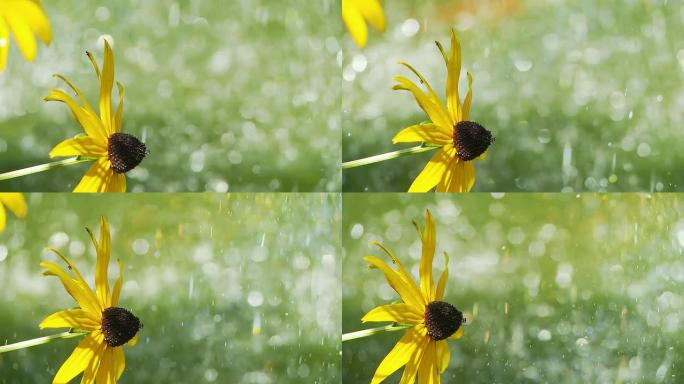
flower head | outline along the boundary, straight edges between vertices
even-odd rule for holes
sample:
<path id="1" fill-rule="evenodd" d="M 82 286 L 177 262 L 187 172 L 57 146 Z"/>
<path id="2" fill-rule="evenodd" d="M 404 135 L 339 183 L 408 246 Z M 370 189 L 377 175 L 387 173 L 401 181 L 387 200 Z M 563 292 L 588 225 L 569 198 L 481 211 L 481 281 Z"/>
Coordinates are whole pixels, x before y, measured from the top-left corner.
<path id="1" fill-rule="evenodd" d="M 5 206 L 15 214 L 19 218 L 24 218 L 27 212 L 27 208 L 25 200 L 22 193 L 0 193 L 0 233 L 3 232 L 6 226 L 6 219 Z"/>
<path id="2" fill-rule="evenodd" d="M 38 2 L 34 0 L 2 0 L 0 3 L 0 73 L 4 70 L 6 66 L 9 46 L 9 36 L 11 31 L 18 46 L 22 54 L 27 61 L 34 61 L 36 54 L 36 41 L 34 35 L 47 45 L 51 43 L 52 39 L 52 34 L 49 22 L 44 12 Z"/>
<path id="3" fill-rule="evenodd" d="M 126 179 L 124 174 L 137 166 L 149 152 L 144 144 L 134 136 L 121 132 L 122 124 L 124 88 L 118 81 L 119 104 L 115 114 L 112 110 L 112 91 L 114 80 L 114 56 L 109 44 L 105 39 L 104 46 L 104 63 L 101 72 L 92 54 L 87 53 L 100 81 L 99 116 L 95 113 L 82 94 L 69 80 L 60 75 L 54 75 L 66 83 L 80 100 L 82 105 L 77 104 L 73 98 L 60 89 L 52 89 L 45 100 L 63 102 L 69 107 L 74 117 L 86 134 L 62 141 L 49 152 L 49 157 L 80 156 L 97 159 L 75 188 L 73 192 L 126 192 Z"/>
<path id="4" fill-rule="evenodd" d="M 389 249 L 377 243 L 390 257 L 393 263 L 398 266 L 398 270 L 393 269 L 377 257 L 368 256 L 364 258 L 372 267 L 382 271 L 389 284 L 399 295 L 402 301 L 398 304 L 381 305 L 371 310 L 362 318 L 362 322 L 393 322 L 412 326 L 383 360 L 377 369 L 371 382 L 373 384 L 380 383 L 400 368 L 405 367 L 400 383 L 414 383 L 416 376 L 420 383 L 441 383 L 440 374 L 444 372 L 450 362 L 450 353 L 446 339 L 459 339 L 463 334 L 464 317 L 462 313 L 452 305 L 443 301 L 448 274 L 448 257 L 445 252 L 446 266 L 436 286 L 433 281 L 432 266 L 435 249 L 435 226 L 431 214 L 427 210 L 426 219 L 426 227 L 423 231 L 416 225 L 422 244 L 422 254 L 419 271 L 420 283 L 416 284 L 397 257 Z"/>
<path id="5" fill-rule="evenodd" d="M 44 319 L 39 325 L 41 329 L 50 328 L 72 328 L 89 332 L 59 369 L 52 384 L 67 383 L 83 371 L 82 383 L 115 383 L 123 373 L 125 366 L 125 358 L 122 346 L 126 345 L 131 346 L 137 342 L 138 332 L 142 325 L 139 319 L 126 309 L 118 307 L 120 292 L 122 284 L 122 265 L 119 260 L 119 275 L 110 294 L 108 279 L 108 267 L 111 250 L 110 233 L 107 219 L 102 217 L 100 227 L 100 237 L 98 242 L 92 233 L 88 231 L 97 252 L 95 279 L 95 292 L 90 288 L 74 264 L 59 251 L 52 249 L 68 266 L 69 274 L 54 263 L 43 261 L 40 265 L 46 269 L 44 275 L 58 277 L 66 290 L 80 307 L 57 312 Z"/>
<path id="6" fill-rule="evenodd" d="M 386 21 L 382 6 L 379 0 L 342 0 L 342 18 L 353 39 L 357 46 L 363 47 L 367 44 L 368 32 L 367 23 L 374 27 L 377 31 L 384 32 L 386 27 Z"/>
<path id="7" fill-rule="evenodd" d="M 450 55 L 447 55 L 440 43 L 437 43 L 447 68 L 446 96 L 447 102 L 445 107 L 425 78 L 407 63 L 401 63 L 413 72 L 427 89 L 427 94 L 410 80 L 400 76 L 394 77 L 398 84 L 394 86 L 394 90 L 406 90 L 411 92 L 419 105 L 429 117 L 430 122 L 406 127 L 393 138 L 393 143 L 420 142 L 441 146 L 409 188 L 409 192 L 426 192 L 436 187 L 437 192 L 469 192 L 475 183 L 475 171 L 473 160 L 485 158 L 487 148 L 495 141 L 490 132 L 479 124 L 468 120 L 472 98 L 472 75 L 467 73 L 468 89 L 465 101 L 461 104 L 458 90 L 461 67 L 461 50 L 460 43 L 454 31 L 452 31 Z"/>

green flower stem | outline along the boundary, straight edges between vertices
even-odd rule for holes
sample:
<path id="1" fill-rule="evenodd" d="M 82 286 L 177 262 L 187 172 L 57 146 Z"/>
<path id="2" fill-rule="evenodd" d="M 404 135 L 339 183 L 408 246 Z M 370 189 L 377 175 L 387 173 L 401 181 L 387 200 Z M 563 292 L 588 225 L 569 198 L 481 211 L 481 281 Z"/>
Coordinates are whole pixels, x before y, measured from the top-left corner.
<path id="1" fill-rule="evenodd" d="M 343 170 L 367 165 L 397 158 L 409 155 L 430 151 L 442 147 L 438 145 L 426 145 L 421 145 L 409 148 L 386 153 L 369 157 L 342 163 L 342 168 Z"/>
<path id="2" fill-rule="evenodd" d="M 67 166 L 96 160 L 97 159 L 79 156 L 75 157 L 69 158 L 62 160 L 56 161 L 21 169 L 0 174 L 0 181 L 7 180 L 15 178 L 29 175 L 37 173 L 44 172 L 53 169 Z"/>
<path id="3" fill-rule="evenodd" d="M 383 332 L 387 332 L 404 330 L 413 327 L 409 325 L 405 325 L 391 324 L 390 325 L 374 328 L 353 332 L 347 333 L 342 335 L 342 342 L 366 337 L 368 337 Z"/>
<path id="4" fill-rule="evenodd" d="M 62 339 L 66 339 L 79 337 L 88 334 L 88 332 L 78 331 L 67 331 L 61 333 L 43 337 L 33 339 L 15 343 L 2 346 L 0 346 L 0 354 L 8 352 L 31 347 L 49 343 L 55 340 Z"/>

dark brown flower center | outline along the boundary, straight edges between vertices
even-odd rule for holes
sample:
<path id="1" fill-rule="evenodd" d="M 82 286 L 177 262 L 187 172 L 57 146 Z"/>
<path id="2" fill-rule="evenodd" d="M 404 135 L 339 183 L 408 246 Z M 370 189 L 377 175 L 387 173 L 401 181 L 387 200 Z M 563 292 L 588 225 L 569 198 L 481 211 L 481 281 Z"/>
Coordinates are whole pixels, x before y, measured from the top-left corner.
<path id="1" fill-rule="evenodd" d="M 470 161 L 475 159 L 484 153 L 495 140 L 490 131 L 477 123 L 469 121 L 460 121 L 454 126 L 453 133 L 453 144 L 456 149 L 457 156 L 464 161 Z"/>
<path id="2" fill-rule="evenodd" d="M 134 337 L 142 326 L 140 320 L 129 311 L 125 309 L 117 307 L 109 307 L 102 312 L 102 319 L 101 330 L 104 336 L 106 343 L 111 347 L 118 347 L 125 344 Z"/>
<path id="3" fill-rule="evenodd" d="M 138 166 L 149 152 L 144 143 L 135 137 L 131 135 L 123 133 L 114 133 L 109 137 L 108 144 L 108 155 L 111 165 L 112 170 L 116 173 L 124 173 L 133 169 Z"/>
<path id="4" fill-rule="evenodd" d="M 448 303 L 440 301 L 433 301 L 426 306 L 424 320 L 428 335 L 435 340 L 443 340 L 454 334 L 464 323 L 464 318 L 462 313 L 452 305 Z"/>

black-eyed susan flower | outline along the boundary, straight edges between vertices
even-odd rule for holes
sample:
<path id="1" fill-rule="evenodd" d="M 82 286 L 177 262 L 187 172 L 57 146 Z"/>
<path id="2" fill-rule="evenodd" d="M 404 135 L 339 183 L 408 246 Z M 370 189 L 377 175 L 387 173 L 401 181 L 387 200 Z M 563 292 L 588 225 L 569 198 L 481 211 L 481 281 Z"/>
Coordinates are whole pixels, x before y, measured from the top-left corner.
<path id="1" fill-rule="evenodd" d="M 456 34 L 452 31 L 450 55 L 447 55 L 440 43 L 436 42 L 447 67 L 446 97 L 447 102 L 445 107 L 435 92 L 423 76 L 407 63 L 401 63 L 413 72 L 426 87 L 427 93 L 423 92 L 417 85 L 407 78 L 398 76 L 394 79 L 399 83 L 394 86 L 394 90 L 406 90 L 411 92 L 419 105 L 429 118 L 430 122 L 406 127 L 393 138 L 393 143 L 420 142 L 441 146 L 410 186 L 409 192 L 426 192 L 436 187 L 437 192 L 469 192 L 475 183 L 474 160 L 483 158 L 494 139 L 491 133 L 479 124 L 468 120 L 471 106 L 473 76 L 467 72 L 468 92 L 462 105 L 459 96 L 459 81 L 461 69 L 461 46 Z"/>
<path id="2" fill-rule="evenodd" d="M 27 61 L 34 61 L 37 50 L 35 36 L 47 45 L 51 43 L 52 39 L 52 34 L 50 24 L 47 17 L 39 4 L 37 0 L 0 0 L 0 72 L 4 71 L 7 61 L 11 32 L 22 54 Z"/>
<path id="3" fill-rule="evenodd" d="M 381 4 L 379 0 L 342 0 L 342 18 L 354 41 L 358 47 L 363 47 L 367 44 L 368 36 L 368 29 L 367 24 L 369 24 L 379 31 L 384 33 L 386 26 L 386 22 L 384 12 Z"/>
<path id="4" fill-rule="evenodd" d="M 389 249 L 377 243 L 389 256 L 394 264 L 398 266 L 398 270 L 393 269 L 377 257 L 368 256 L 364 258 L 372 267 L 382 271 L 389 284 L 399 295 L 402 301 L 398 304 L 381 305 L 371 310 L 362 318 L 362 322 L 392 322 L 411 326 L 395 346 L 381 362 L 370 383 L 376 384 L 381 382 L 400 368 L 405 367 L 400 383 L 414 383 L 417 376 L 419 383 L 441 383 L 440 374 L 444 372 L 450 362 L 450 352 L 446 339 L 459 339 L 463 334 L 464 317 L 462 313 L 452 305 L 443 301 L 448 274 L 448 257 L 445 252 L 446 266 L 436 286 L 433 282 L 432 265 L 435 249 L 435 225 L 429 210 L 426 215 L 426 226 L 424 232 L 415 224 L 422 242 L 422 254 L 419 271 L 420 277 L 419 285 L 415 283 L 398 258 Z"/>
<path id="5" fill-rule="evenodd" d="M 40 265 L 47 269 L 43 274 L 58 277 L 66 290 L 80 307 L 57 312 L 44 319 L 39 328 L 71 328 L 89 332 L 59 369 L 54 378 L 53 384 L 67 383 L 83 372 L 82 383 L 95 383 L 99 384 L 114 383 L 121 377 L 125 367 L 124 345 L 131 346 L 137 342 L 138 332 L 142 325 L 139 319 L 128 310 L 118 306 L 123 277 L 122 264 L 119 260 L 119 276 L 110 293 L 108 279 L 108 266 L 110 258 L 111 244 L 108 221 L 103 217 L 100 224 L 100 237 L 98 242 L 90 230 L 88 231 L 97 252 L 95 276 L 95 292 L 90 288 L 74 264 L 59 251 L 52 249 L 68 266 L 69 274 L 55 264 L 44 260 Z"/>
<path id="6" fill-rule="evenodd" d="M 0 193 L 0 233 L 3 232 L 6 226 L 6 213 L 4 207 L 6 207 L 11 211 L 19 218 L 24 218 L 27 212 L 27 208 L 25 200 L 22 193 Z"/>
<path id="7" fill-rule="evenodd" d="M 95 113 L 82 94 L 68 79 L 60 75 L 54 75 L 66 83 L 81 101 L 82 106 L 75 102 L 73 98 L 60 89 L 52 89 L 45 100 L 63 102 L 69 107 L 74 117 L 83 129 L 85 134 L 63 141 L 53 148 L 49 154 L 51 158 L 55 157 L 78 156 L 96 159 L 95 163 L 89 169 L 75 188 L 73 192 L 126 192 L 125 173 L 137 167 L 148 153 L 146 145 L 132 135 L 121 132 L 122 124 L 124 88 L 117 82 L 119 102 L 116 114 L 112 113 L 112 91 L 114 80 L 114 56 L 109 44 L 105 39 L 104 46 L 104 63 L 101 72 L 93 55 L 89 51 L 87 54 L 100 81 L 99 116 Z"/>

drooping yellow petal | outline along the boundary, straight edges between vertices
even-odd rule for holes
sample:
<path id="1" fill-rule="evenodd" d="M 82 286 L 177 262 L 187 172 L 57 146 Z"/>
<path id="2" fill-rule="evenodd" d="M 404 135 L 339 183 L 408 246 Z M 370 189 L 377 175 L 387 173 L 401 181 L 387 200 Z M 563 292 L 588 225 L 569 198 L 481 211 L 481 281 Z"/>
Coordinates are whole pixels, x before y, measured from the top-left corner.
<path id="1" fill-rule="evenodd" d="M 395 322 L 408 325 L 415 325 L 424 321 L 424 314 L 419 311 L 413 306 L 406 304 L 390 304 L 376 307 L 363 316 L 361 320 L 363 322 Z"/>
<path id="2" fill-rule="evenodd" d="M 452 157 L 448 151 L 454 147 L 448 145 L 439 149 L 437 152 L 426 165 L 413 182 L 408 191 L 412 193 L 421 192 L 428 192 L 438 184 L 447 170 Z"/>
<path id="3" fill-rule="evenodd" d="M 454 154 L 436 189 L 437 192 L 469 192 L 472 188 L 475 182 L 475 169 L 472 161 L 463 161 Z"/>
<path id="4" fill-rule="evenodd" d="M 425 338 L 415 326 L 413 328 L 409 329 L 382 361 L 376 371 L 372 379 L 371 384 L 376 384 L 380 383 L 408 362 L 415 350 Z"/>
<path id="5" fill-rule="evenodd" d="M 416 327 L 419 332 L 421 336 L 419 343 L 409 359 L 406 364 L 399 384 L 413 384 L 417 375 L 419 365 L 422 359 L 427 346 L 428 346 L 429 340 L 427 336 L 426 330 L 424 326 L 421 325 Z"/>
<path id="6" fill-rule="evenodd" d="M 448 110 L 454 121 L 454 123 L 463 120 L 460 104 L 459 87 L 459 83 L 461 68 L 461 47 L 460 42 L 454 30 L 452 30 L 450 55 L 447 64 L 447 77 L 446 90 Z"/>
<path id="7" fill-rule="evenodd" d="M 443 127 L 443 128 L 452 127 L 455 125 L 456 121 L 448 112 L 444 107 L 436 93 L 430 85 L 429 83 L 416 69 L 406 62 L 400 61 L 399 64 L 403 65 L 413 72 L 418 78 L 428 91 L 427 96 L 429 100 L 443 117 L 445 118 L 449 125 Z"/>
<path id="8" fill-rule="evenodd" d="M 401 76 L 397 76 L 393 79 L 399 83 L 392 88 L 396 90 L 406 90 L 412 93 L 418 105 L 427 115 L 431 121 L 445 130 L 449 130 L 453 128 L 451 118 L 439 101 L 436 102 L 427 95 L 410 80 Z"/>
<path id="9" fill-rule="evenodd" d="M 71 309 L 54 313 L 45 318 L 39 325 L 40 329 L 51 328 L 73 328 L 91 331 L 99 329 L 101 325 L 99 319 L 89 312 L 79 309 Z"/>
<path id="10" fill-rule="evenodd" d="M 99 158 L 100 157 L 107 156 L 107 148 L 102 141 L 88 136 L 78 137 L 64 140 L 52 149 L 49 154 L 49 158 L 58 157 L 79 156 Z"/>
<path id="11" fill-rule="evenodd" d="M 111 106 L 111 94 L 114 82 L 114 58 L 113 53 L 108 41 L 104 40 L 104 61 L 100 81 L 100 95 L 99 99 L 100 111 L 100 116 L 108 137 L 115 132 L 113 128 L 114 124 L 112 117 Z"/>
<path id="12" fill-rule="evenodd" d="M 0 201 L 0 232 L 1 234 L 4 230 L 6 226 L 6 213 L 4 207 Z"/>
<path id="13" fill-rule="evenodd" d="M 357 7 L 361 12 L 365 20 L 374 28 L 380 32 L 384 32 L 386 28 L 386 21 L 383 9 L 381 4 L 379 0 L 353 0 L 356 4 Z"/>
<path id="14" fill-rule="evenodd" d="M 97 116 L 96 114 L 79 88 L 76 87 L 70 80 L 63 76 L 59 74 L 54 74 L 53 76 L 61 80 L 66 83 L 70 87 L 74 93 L 79 99 L 81 101 L 82 107 L 89 115 L 93 116 Z"/>
<path id="15" fill-rule="evenodd" d="M 122 347 L 113 348 L 113 356 L 112 365 L 116 380 L 120 378 L 125 368 L 125 355 Z"/>
<path id="16" fill-rule="evenodd" d="M 95 380 L 96 378 L 97 368 L 99 367 L 100 361 L 104 352 L 106 348 L 106 343 L 101 343 L 98 347 L 94 357 L 90 361 L 86 367 L 83 373 L 81 380 L 81 384 L 96 384 Z"/>
<path id="17" fill-rule="evenodd" d="M 8 50 L 9 46 L 9 29 L 4 19 L 0 14 L 0 72 L 4 71 L 7 63 Z"/>
<path id="18" fill-rule="evenodd" d="M 446 286 L 446 283 L 448 279 L 448 268 L 449 258 L 447 252 L 444 253 L 445 259 L 445 268 L 441 275 L 436 288 L 435 293 L 434 300 L 441 301 L 443 298 Z"/>
<path id="19" fill-rule="evenodd" d="M 420 289 L 427 303 L 434 301 L 434 289 L 432 271 L 432 266 L 436 244 L 435 246 L 435 225 L 430 211 L 426 210 L 426 223 L 425 230 L 421 232 L 422 249 L 422 253 L 419 272 L 420 274 Z"/>
<path id="20" fill-rule="evenodd" d="M 132 339 L 128 341 L 125 345 L 129 347 L 135 346 L 139 340 L 139 333 L 140 335 L 139 331 Z"/>
<path id="21" fill-rule="evenodd" d="M 407 127 L 398 133 L 392 140 L 393 144 L 401 143 L 420 142 L 424 142 L 430 144 L 443 145 L 451 143 L 453 139 L 451 135 L 452 131 L 446 130 L 435 124 L 427 123 L 429 124 L 420 124 Z"/>
<path id="22" fill-rule="evenodd" d="M 111 244 L 109 224 L 104 216 L 102 215 L 100 225 L 100 235 L 97 250 L 97 255 L 95 277 L 96 294 L 99 302 L 103 308 L 107 308 L 111 306 L 111 298 L 109 290 L 108 275 L 108 268 L 111 250 Z"/>
<path id="23" fill-rule="evenodd" d="M 89 363 L 96 355 L 98 351 L 98 347 L 104 343 L 104 338 L 100 332 L 92 332 L 83 339 L 69 357 L 62 365 L 55 376 L 52 384 L 66 384 L 79 374 L 85 370 Z"/>
<path id="24" fill-rule="evenodd" d="M 74 117 L 84 130 L 87 135 L 100 141 L 106 145 L 108 136 L 107 132 L 100 119 L 90 111 L 83 108 L 76 103 L 71 96 L 70 96 L 63 91 L 58 89 L 49 90 L 49 94 L 43 99 L 46 101 L 57 101 L 65 103 L 71 111 Z"/>
<path id="25" fill-rule="evenodd" d="M 115 364 L 114 357 L 114 348 L 106 348 L 103 353 L 99 368 L 98 368 L 96 376 L 96 384 L 116 384 L 116 375 L 118 371 L 114 364 Z"/>
<path id="26" fill-rule="evenodd" d="M 22 193 L 7 192 L 9 193 L 0 193 L 0 202 L 8 208 L 16 216 L 21 219 L 25 218 L 27 213 L 27 207 L 25 199 Z"/>
<path id="27" fill-rule="evenodd" d="M 356 45 L 362 48 L 367 44 L 368 34 L 368 29 L 362 13 L 356 4 L 354 0 L 342 0 L 342 18 Z"/>
<path id="28" fill-rule="evenodd" d="M 417 287 L 406 284 L 405 279 L 400 276 L 400 275 L 381 260 L 372 256 L 365 256 L 364 258 L 371 266 L 379 269 L 384 275 L 389 284 L 399 295 L 404 302 L 405 303 L 417 309 L 415 310 L 423 310 L 426 304 Z"/>
<path id="29" fill-rule="evenodd" d="M 439 372 L 440 374 L 444 372 L 448 366 L 450 361 L 450 351 L 446 340 L 436 341 L 436 360 L 437 358 Z"/>
<path id="30" fill-rule="evenodd" d="M 122 174 L 116 174 L 111 170 L 111 166 L 108 158 L 102 157 L 97 160 L 89 169 L 75 188 L 73 192 L 125 192 L 125 178 L 122 182 L 122 178 L 126 177 Z"/>
<path id="31" fill-rule="evenodd" d="M 115 307 L 118 306 L 118 305 L 120 294 L 123 278 L 123 265 L 120 259 L 118 260 L 119 276 L 115 282 L 112 293 L 111 300 L 111 306 Z"/>
<path id="32" fill-rule="evenodd" d="M 39 264 L 48 270 L 43 273 L 45 276 L 53 275 L 58 277 L 67 291 L 74 299 L 82 309 L 90 313 L 95 316 L 100 316 L 103 309 L 99 304 L 92 290 L 86 285 L 70 277 L 63 270 L 53 263 L 46 261 L 44 261 Z"/>
<path id="33" fill-rule="evenodd" d="M 436 384 L 442 382 L 437 369 L 436 352 L 436 343 L 434 340 L 430 340 L 426 347 L 418 368 L 418 380 L 420 384 Z"/>

